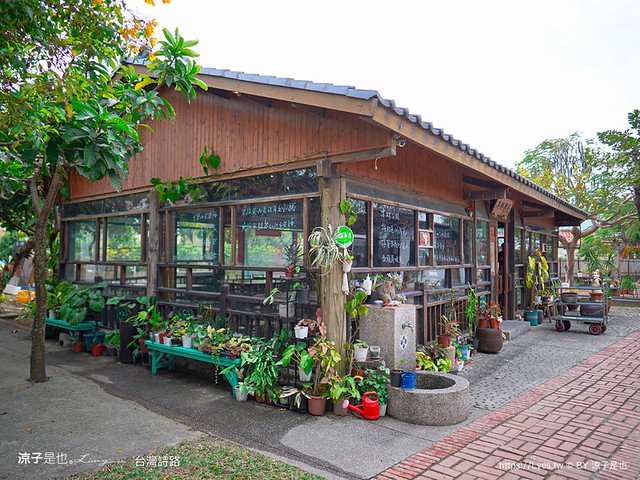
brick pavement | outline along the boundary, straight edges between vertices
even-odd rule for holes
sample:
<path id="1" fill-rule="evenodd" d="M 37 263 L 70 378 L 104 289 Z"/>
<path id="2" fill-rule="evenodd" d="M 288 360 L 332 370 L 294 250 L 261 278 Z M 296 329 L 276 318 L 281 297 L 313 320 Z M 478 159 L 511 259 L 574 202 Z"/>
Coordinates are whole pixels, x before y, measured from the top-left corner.
<path id="1" fill-rule="evenodd" d="M 640 479 L 640 332 L 635 332 L 622 340 L 589 357 L 569 370 L 500 408 L 462 428 L 452 435 L 399 463 L 375 477 L 380 480 L 437 479 L 568 479 L 602 478 L 621 479 Z"/>

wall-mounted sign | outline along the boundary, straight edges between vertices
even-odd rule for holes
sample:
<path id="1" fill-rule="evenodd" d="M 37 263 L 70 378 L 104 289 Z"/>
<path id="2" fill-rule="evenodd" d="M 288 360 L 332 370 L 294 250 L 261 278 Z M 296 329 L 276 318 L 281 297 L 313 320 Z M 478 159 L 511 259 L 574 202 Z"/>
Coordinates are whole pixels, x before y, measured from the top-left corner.
<path id="1" fill-rule="evenodd" d="M 493 217 L 497 217 L 506 218 L 509 214 L 512 208 L 513 204 L 513 200 L 504 198 L 500 199 L 497 199 L 491 213 Z"/>
<path id="2" fill-rule="evenodd" d="M 334 238 L 337 244 L 343 248 L 347 248 L 353 244 L 354 239 L 354 235 L 352 230 L 347 226 L 340 226 L 335 230 Z"/>

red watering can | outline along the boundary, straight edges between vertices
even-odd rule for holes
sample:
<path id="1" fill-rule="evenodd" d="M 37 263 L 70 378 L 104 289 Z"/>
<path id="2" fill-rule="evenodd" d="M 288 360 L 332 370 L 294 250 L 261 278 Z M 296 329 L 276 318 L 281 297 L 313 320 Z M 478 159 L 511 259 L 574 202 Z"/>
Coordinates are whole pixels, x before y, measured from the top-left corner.
<path id="1" fill-rule="evenodd" d="M 377 392 L 366 392 L 363 396 L 363 404 L 355 406 L 349 405 L 348 408 L 360 414 L 364 419 L 369 420 L 377 420 L 379 417 L 379 401 Z"/>

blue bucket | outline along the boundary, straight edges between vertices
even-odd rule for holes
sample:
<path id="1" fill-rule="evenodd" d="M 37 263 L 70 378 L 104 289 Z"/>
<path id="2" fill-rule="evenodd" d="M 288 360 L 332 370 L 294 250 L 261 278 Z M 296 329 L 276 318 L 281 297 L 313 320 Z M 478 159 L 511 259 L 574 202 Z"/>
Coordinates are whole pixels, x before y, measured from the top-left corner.
<path id="1" fill-rule="evenodd" d="M 415 371 L 414 373 L 406 372 L 402 372 L 401 377 L 401 383 L 400 387 L 403 389 L 411 390 L 415 389 Z"/>

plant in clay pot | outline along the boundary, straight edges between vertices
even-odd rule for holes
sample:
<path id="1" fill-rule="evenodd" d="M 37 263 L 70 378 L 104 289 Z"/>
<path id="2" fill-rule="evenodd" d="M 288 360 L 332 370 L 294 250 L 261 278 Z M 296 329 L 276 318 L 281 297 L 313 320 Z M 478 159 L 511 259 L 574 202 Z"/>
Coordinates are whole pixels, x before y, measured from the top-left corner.
<path id="1" fill-rule="evenodd" d="M 296 275 L 300 273 L 300 264 L 302 260 L 303 256 L 303 248 L 302 243 L 298 240 L 294 238 L 291 243 L 284 247 L 284 257 L 286 270 L 285 274 L 287 278 L 292 278 Z"/>
<path id="2" fill-rule="evenodd" d="M 447 314 L 443 314 L 439 323 L 441 333 L 437 335 L 439 344 L 443 347 L 449 347 L 453 336 L 457 337 L 461 334 L 457 318 L 456 299 L 452 299 L 449 305 Z"/>
<path id="3" fill-rule="evenodd" d="M 336 366 L 342 359 L 340 354 L 335 347 L 335 344 L 323 338 L 317 338 L 314 344 L 307 350 L 313 359 L 314 367 L 313 378 L 311 383 L 307 384 L 309 396 L 309 412 L 313 415 L 322 415 L 324 412 L 328 387 L 329 378 L 336 373 Z"/>
<path id="4" fill-rule="evenodd" d="M 530 290 L 530 302 L 529 311 L 533 311 L 536 310 L 540 300 L 538 299 L 539 293 L 545 290 L 545 282 L 549 281 L 550 277 L 549 272 L 549 267 L 546 258 L 543 256 L 541 251 L 537 251 L 528 256 L 527 267 L 525 277 L 525 287 Z"/>
<path id="5" fill-rule="evenodd" d="M 326 393 L 327 398 L 332 400 L 334 408 L 334 413 L 337 415 L 344 416 L 347 412 L 347 406 L 351 398 L 358 400 L 360 399 L 360 393 L 356 385 L 356 378 L 349 375 L 341 376 L 335 373 L 327 379 L 328 387 Z"/>

